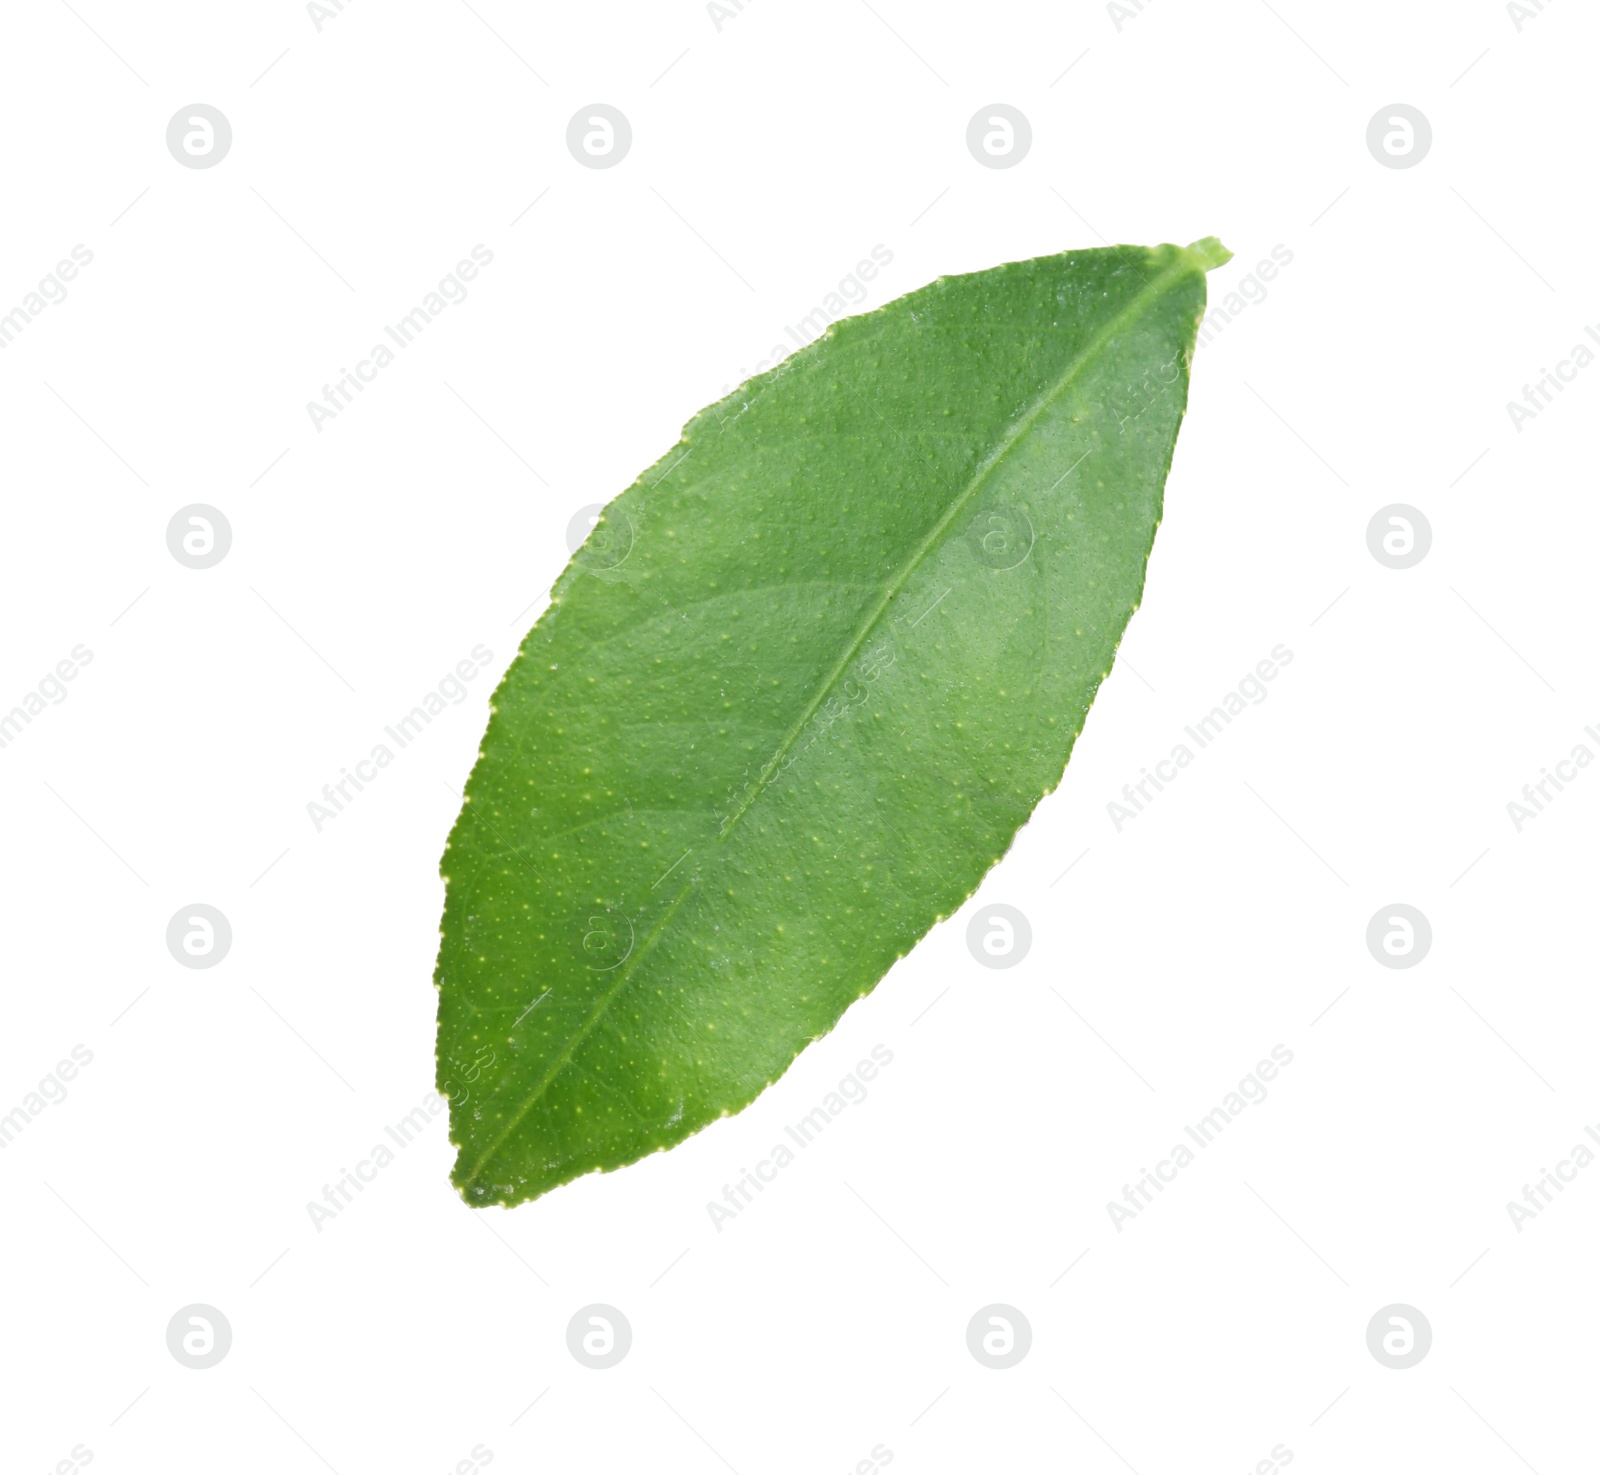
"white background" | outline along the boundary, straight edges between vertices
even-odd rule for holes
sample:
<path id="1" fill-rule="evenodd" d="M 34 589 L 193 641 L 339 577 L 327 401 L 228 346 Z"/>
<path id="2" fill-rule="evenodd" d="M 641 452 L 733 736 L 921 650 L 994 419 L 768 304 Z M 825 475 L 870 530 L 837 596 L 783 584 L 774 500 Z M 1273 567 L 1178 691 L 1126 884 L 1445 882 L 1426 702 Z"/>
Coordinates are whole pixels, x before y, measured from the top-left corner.
<path id="1" fill-rule="evenodd" d="M 1518 833 L 1505 806 L 1600 721 L 1592 642 L 1595 367 L 1519 433 L 1505 408 L 1593 324 L 1594 13 L 1569 2 L 1516 26 L 1503 4 L 1158 0 L 1117 24 L 1102 4 L 753 3 L 720 26 L 690 0 L 531 8 L 499 0 L 360 0 L 317 29 L 301 5 L 26 1 L 7 10 L 2 313 L 81 242 L 94 261 L 0 353 L 6 522 L 0 709 L 10 709 L 80 642 L 94 660 L 0 755 L 6 943 L 0 1114 L 81 1044 L 94 1061 L 0 1153 L 0 1466 L 41 1473 L 85 1445 L 98 1471 L 446 1472 L 484 1445 L 502 1470 L 847 1472 L 884 1445 L 898 1471 L 1248 1472 L 1282 1444 L 1299 1472 L 1593 1470 L 1600 1164 L 1518 1231 L 1505 1206 L 1600 1122 L 1591 942 L 1599 770 L 1589 769 Z M 1209 280 L 1216 301 L 1281 244 L 1294 262 L 1200 354 L 1145 597 L 1066 775 L 979 894 L 1031 918 L 1032 951 L 1006 972 L 977 966 L 960 915 L 937 930 L 755 1105 L 671 1152 L 508 1211 L 469 1212 L 453 1192 L 441 1120 L 318 1233 L 305 1207 L 431 1089 L 440 852 L 498 680 L 564 561 L 573 512 L 617 493 L 880 242 L 894 253 L 866 306 L 952 273 L 1100 242 L 1184 242 L 1215 232 L 1238 256 Z M 895 1054 L 869 1094 L 720 1233 L 705 1208 L 877 1043 Z M 1295 1055 L 1268 1095 L 1120 1232 L 1106 1209 L 1277 1043 Z M 317 430 L 304 407 L 480 242 L 495 261 L 354 404 Z M 305 807 L 480 642 L 492 668 L 320 834 Z M 1106 807 L 1278 643 L 1295 659 L 1240 720 L 1120 833 Z M 569 117 L 597 100 L 626 113 L 635 141 L 617 168 L 582 169 L 564 144 Z M 1035 141 L 1017 168 L 981 169 L 965 148 L 967 120 L 995 101 L 1022 109 Z M 164 945 L 169 917 L 200 901 L 231 919 L 232 951 L 210 971 L 180 968 Z M 1383 969 L 1365 947 L 1368 918 L 1395 901 L 1422 909 L 1435 937 L 1419 967 Z M 194 101 L 221 109 L 235 137 L 216 168 L 182 169 L 165 149 L 167 120 Z M 600 1373 L 568 1355 L 567 1321 L 595 1301 L 620 1308 L 634 1329 L 628 1358 Z M 1395 101 L 1423 110 L 1435 141 L 1417 168 L 1381 168 L 1365 145 L 1369 118 Z M 234 545 L 212 570 L 181 567 L 164 543 L 172 513 L 200 501 L 226 513 Z M 1368 554 L 1368 519 L 1401 501 L 1432 524 L 1429 557 L 1400 573 Z M 1033 1348 L 1007 1372 L 968 1354 L 967 1321 L 995 1301 L 1026 1314 Z M 191 1302 L 225 1313 L 233 1348 L 207 1372 L 168 1354 L 166 1323 Z M 1368 1353 L 1367 1322 L 1392 1302 L 1427 1315 L 1432 1351 L 1406 1372 Z"/>

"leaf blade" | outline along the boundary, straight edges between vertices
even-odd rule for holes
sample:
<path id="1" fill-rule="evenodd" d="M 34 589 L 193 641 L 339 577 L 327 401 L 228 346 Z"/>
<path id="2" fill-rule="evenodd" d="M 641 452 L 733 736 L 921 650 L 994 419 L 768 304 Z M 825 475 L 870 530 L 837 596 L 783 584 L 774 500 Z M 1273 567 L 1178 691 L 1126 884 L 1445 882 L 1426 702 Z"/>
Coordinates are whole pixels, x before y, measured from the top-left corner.
<path id="1" fill-rule="evenodd" d="M 439 1087 L 451 1096 L 457 1184 L 470 1203 L 520 1202 L 583 1172 L 629 1163 L 746 1104 L 976 886 L 1056 781 L 1139 595 L 1186 394 L 1188 359 L 1217 247 L 1070 253 L 937 282 L 876 312 L 835 324 L 823 339 L 693 419 L 679 444 L 614 502 L 566 572 L 505 680 L 444 861 L 448 887 L 440 961 Z"/>

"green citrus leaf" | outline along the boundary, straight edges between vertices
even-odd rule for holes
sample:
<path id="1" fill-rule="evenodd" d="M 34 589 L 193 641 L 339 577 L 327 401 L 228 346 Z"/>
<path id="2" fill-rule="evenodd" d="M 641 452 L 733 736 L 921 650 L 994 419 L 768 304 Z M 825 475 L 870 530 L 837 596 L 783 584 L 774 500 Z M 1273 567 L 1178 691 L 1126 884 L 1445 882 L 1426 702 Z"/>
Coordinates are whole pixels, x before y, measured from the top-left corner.
<path id="1" fill-rule="evenodd" d="M 678 445 L 611 504 L 561 578 L 503 683 L 442 866 L 448 887 L 438 965 L 438 1085 L 450 1097 L 455 1183 L 470 1204 L 520 1203 L 579 1175 L 630 1163 L 746 1106 L 931 928 L 968 898 L 1057 782 L 1141 591 L 1180 420 L 1207 271 L 1229 255 L 1211 239 L 1193 246 L 1076 251 L 939 280 L 874 312 L 835 323 L 823 338 L 692 419 Z"/>

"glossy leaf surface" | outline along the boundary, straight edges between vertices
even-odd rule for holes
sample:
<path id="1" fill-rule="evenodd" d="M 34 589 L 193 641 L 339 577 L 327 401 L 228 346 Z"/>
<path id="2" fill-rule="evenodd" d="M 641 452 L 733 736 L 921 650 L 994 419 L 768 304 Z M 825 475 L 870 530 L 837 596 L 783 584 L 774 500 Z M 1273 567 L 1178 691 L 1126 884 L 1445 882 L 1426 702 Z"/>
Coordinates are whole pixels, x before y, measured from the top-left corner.
<path id="1" fill-rule="evenodd" d="M 506 675 L 442 865 L 448 886 L 439 963 L 439 1087 L 450 1096 L 456 1184 L 471 1204 L 519 1203 L 585 1172 L 625 1165 L 747 1105 L 931 928 L 969 897 L 1062 772 L 1141 591 L 1185 398 L 1206 273 L 1228 255 L 1212 240 L 1194 246 L 1078 251 L 939 280 L 872 313 L 836 323 L 823 338 L 692 419 L 679 443 L 607 508 Z"/>

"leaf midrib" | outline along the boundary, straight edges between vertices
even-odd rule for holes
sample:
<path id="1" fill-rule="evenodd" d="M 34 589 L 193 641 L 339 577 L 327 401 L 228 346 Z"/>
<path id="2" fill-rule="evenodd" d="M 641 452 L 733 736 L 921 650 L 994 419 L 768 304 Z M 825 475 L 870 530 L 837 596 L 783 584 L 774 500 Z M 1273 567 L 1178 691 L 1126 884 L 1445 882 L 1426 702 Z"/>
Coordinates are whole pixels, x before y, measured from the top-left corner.
<path id="1" fill-rule="evenodd" d="M 978 467 L 954 501 L 888 584 L 881 599 L 863 621 L 845 651 L 753 784 L 742 804 L 722 823 L 712 845 L 718 849 L 771 783 L 787 753 L 835 687 L 898 593 L 985 482 L 1045 411 L 1073 383 L 1082 370 L 1115 340 L 1124 327 L 1177 281 L 1198 269 L 1183 256 L 1179 261 L 1149 281 L 1097 333 L 1058 378 L 1046 388 L 1002 440 L 992 456 Z M 532 1110 L 633 977 L 697 882 L 688 879 L 614 982 L 492 1143 L 480 1154 L 461 1184 L 465 1188 L 474 1185 L 483 1169 Z"/>

